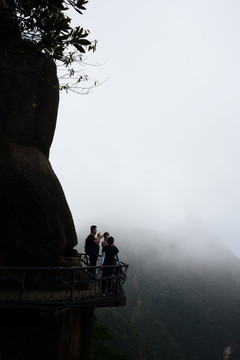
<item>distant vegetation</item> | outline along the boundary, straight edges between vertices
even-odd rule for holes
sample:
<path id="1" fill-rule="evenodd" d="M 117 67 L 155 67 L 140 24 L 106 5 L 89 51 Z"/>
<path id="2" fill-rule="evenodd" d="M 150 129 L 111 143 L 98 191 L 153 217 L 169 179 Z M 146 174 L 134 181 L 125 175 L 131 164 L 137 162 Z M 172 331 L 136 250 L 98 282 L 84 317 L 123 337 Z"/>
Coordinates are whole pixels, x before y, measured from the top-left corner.
<path id="1" fill-rule="evenodd" d="M 111 341 L 115 350 L 126 352 L 131 360 L 222 360 L 224 348 L 231 343 L 239 341 L 240 337 L 240 280 L 240 261 L 228 252 L 220 249 L 216 246 L 211 249 L 210 255 L 207 246 L 205 250 L 208 260 L 204 262 L 204 253 L 202 259 L 182 257 L 181 262 L 172 262 L 163 250 L 156 258 L 153 251 L 150 256 L 146 248 L 134 253 L 133 249 L 128 250 L 133 252 L 129 259 L 130 267 L 128 274 L 128 279 L 125 285 L 128 305 L 124 308 L 97 309 L 97 317 L 107 325 L 114 337 Z M 176 259 L 178 252 L 174 246 L 172 250 Z"/>
<path id="2" fill-rule="evenodd" d="M 127 355 L 122 353 L 118 353 L 111 348 L 111 346 L 106 344 L 106 341 L 112 340 L 114 336 L 110 332 L 106 325 L 99 323 L 97 319 L 95 318 L 94 324 L 93 345 L 93 350 L 94 360 L 129 360 L 128 356 Z"/>

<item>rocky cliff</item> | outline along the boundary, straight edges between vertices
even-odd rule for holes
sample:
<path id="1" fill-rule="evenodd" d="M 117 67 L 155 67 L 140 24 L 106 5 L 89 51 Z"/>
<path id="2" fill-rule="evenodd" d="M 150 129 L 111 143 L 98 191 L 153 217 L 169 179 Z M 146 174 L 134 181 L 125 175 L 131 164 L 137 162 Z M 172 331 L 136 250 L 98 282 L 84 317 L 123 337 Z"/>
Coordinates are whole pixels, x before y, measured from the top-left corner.
<path id="1" fill-rule="evenodd" d="M 53 61 L 38 53 L 25 54 L 14 52 L 3 52 L 0 59 L 0 189 L 0 225 L 1 229 L 0 246 L 0 265 L 57 265 L 61 263 L 62 256 L 71 255 L 74 247 L 77 243 L 77 238 L 71 214 L 61 186 L 48 160 L 49 151 L 55 131 L 59 97 L 58 84 L 55 65 Z"/>

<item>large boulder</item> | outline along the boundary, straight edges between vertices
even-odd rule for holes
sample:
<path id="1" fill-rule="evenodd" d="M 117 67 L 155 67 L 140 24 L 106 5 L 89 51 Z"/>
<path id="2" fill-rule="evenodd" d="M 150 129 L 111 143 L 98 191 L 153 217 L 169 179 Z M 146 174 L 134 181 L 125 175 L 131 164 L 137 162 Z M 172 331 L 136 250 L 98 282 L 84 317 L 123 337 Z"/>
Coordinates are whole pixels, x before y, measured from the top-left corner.
<path id="1" fill-rule="evenodd" d="M 58 82 L 55 63 L 51 60 L 38 53 L 18 54 L 14 53 L 2 52 L 0 58 L 0 115 L 0 135 L 6 141 L 17 144 L 35 147 L 41 151 L 48 157 L 49 151 L 53 138 L 56 125 L 59 97 Z"/>
<path id="2" fill-rule="evenodd" d="M 60 264 L 63 256 L 72 256 L 73 248 L 77 243 L 77 237 L 71 214 L 61 186 L 49 163 L 48 156 L 55 129 L 59 98 L 58 83 L 55 65 L 53 61 L 39 54 L 33 54 L 29 56 L 5 53 L 0 60 L 0 162 L 0 225 L 1 229 L 0 244 L 0 265 L 21 265 L 32 266 L 55 265 Z"/>

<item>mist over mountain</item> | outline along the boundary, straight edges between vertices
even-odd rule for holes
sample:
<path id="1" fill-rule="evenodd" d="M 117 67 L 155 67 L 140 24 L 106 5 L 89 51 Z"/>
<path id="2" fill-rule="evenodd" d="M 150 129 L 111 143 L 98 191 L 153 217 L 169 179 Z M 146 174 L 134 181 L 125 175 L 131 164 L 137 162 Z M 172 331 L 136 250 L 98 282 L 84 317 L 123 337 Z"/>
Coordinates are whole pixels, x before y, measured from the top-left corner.
<path id="1" fill-rule="evenodd" d="M 151 266 L 156 265 L 162 262 L 169 262 L 180 266 L 187 263 L 192 264 L 201 263 L 211 265 L 219 263 L 223 264 L 238 260 L 227 245 L 228 239 L 220 239 L 213 233 L 206 229 L 200 219 L 196 217 L 191 217 L 185 223 L 179 224 L 172 223 L 172 226 L 164 230 L 156 228 L 145 228 L 142 224 L 141 226 L 136 224 L 132 225 L 116 222 L 110 223 L 110 226 L 103 223 L 98 224 L 98 230 L 102 233 L 107 230 L 115 239 L 115 243 L 118 247 L 120 251 L 121 257 L 125 262 L 138 261 L 139 256 L 144 263 L 150 262 Z M 87 231 L 79 233 L 79 239 L 78 250 L 83 252 L 84 246 L 84 241 L 88 234 L 88 228 Z"/>
<path id="2" fill-rule="evenodd" d="M 139 359 L 144 360 L 218 360 L 223 358 L 224 348 L 240 341 L 240 261 L 230 250 L 203 227 L 196 225 L 184 227 L 163 233 L 156 233 L 135 228 L 130 231 L 124 228 L 116 239 L 116 243 L 120 250 L 123 259 L 130 264 L 127 281 L 125 287 L 127 298 L 127 306 L 121 309 L 105 309 L 97 310 L 97 317 L 106 324 L 114 335 L 113 344 L 116 350 L 126 352 L 131 360 Z"/>

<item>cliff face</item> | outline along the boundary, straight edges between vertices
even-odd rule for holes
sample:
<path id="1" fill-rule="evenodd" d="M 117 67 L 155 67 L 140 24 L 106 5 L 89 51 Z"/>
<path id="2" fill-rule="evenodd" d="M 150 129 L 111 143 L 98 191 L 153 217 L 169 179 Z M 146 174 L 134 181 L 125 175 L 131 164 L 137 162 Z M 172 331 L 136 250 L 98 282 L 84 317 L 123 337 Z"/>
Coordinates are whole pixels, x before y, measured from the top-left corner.
<path id="1" fill-rule="evenodd" d="M 0 175 L 0 225 L 1 229 L 0 246 L 0 265 L 59 265 L 62 256 L 71 255 L 74 247 L 77 243 L 77 239 L 72 217 L 60 184 L 49 163 L 48 156 L 54 133 L 56 124 L 59 96 L 55 63 L 43 56 L 35 54 L 27 55 L 5 52 L 0 59 Z"/>
<path id="2" fill-rule="evenodd" d="M 1 77 L 0 88 L 0 109 L 1 113 L 0 126 L 2 140 L 19 145 L 32 146 L 42 152 L 48 157 L 49 150 L 51 145 L 55 130 L 59 99 L 58 82 L 56 71 L 56 67 L 53 61 L 44 57 L 43 55 L 35 53 L 18 54 L 11 52 L 6 52 L 1 54 L 0 63 L 0 73 Z"/>
<path id="3" fill-rule="evenodd" d="M 91 354 L 91 344 L 93 321 L 93 308 L 83 309 L 74 309 L 67 311 L 60 312 L 57 316 L 47 316 L 47 313 L 42 317 L 40 312 L 28 311 L 17 312 L 13 310 L 0 312 L 1 323 L 0 327 L 3 329 L 0 338 L 0 355 L 2 359 L 35 360 L 88 360 L 92 359 Z"/>

